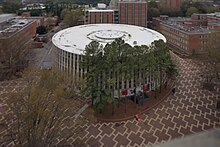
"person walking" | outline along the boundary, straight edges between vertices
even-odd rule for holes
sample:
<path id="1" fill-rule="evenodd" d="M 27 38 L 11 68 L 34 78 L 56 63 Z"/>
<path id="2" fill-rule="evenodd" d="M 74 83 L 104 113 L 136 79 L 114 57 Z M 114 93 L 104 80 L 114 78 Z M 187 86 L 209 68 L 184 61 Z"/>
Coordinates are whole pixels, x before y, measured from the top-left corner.
<path id="1" fill-rule="evenodd" d="M 174 86 L 172 89 L 172 94 L 174 95 L 176 90 Z"/>

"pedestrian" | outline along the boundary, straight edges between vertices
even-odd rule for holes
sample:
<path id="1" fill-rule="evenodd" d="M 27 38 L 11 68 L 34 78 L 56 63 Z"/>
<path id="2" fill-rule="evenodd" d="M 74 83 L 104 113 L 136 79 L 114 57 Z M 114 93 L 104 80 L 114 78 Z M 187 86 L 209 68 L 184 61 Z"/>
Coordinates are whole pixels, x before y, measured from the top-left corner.
<path id="1" fill-rule="evenodd" d="M 174 96 L 175 92 L 175 87 L 173 87 L 172 89 L 172 93 Z"/>
<path id="2" fill-rule="evenodd" d="M 134 85 L 134 87 L 133 92 L 135 96 L 136 94 L 136 85 Z"/>
<path id="3" fill-rule="evenodd" d="M 167 88 L 168 82 L 167 80 L 165 83 L 165 88 Z"/>

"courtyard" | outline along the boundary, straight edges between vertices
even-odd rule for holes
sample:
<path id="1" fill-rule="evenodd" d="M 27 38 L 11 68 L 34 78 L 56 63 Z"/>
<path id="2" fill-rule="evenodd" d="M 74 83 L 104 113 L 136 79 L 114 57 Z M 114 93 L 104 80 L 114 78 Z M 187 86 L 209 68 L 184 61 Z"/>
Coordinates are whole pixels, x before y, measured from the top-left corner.
<path id="1" fill-rule="evenodd" d="M 106 123 L 104 122 L 100 122 L 90 119 L 90 116 L 86 113 L 81 114 L 77 119 L 74 117 L 77 112 L 85 103 L 81 100 L 74 100 L 73 106 L 74 106 L 72 115 L 67 118 L 72 120 L 72 124 L 65 124 L 61 126 L 63 131 L 60 133 L 73 132 L 74 134 L 67 138 L 62 138 L 63 134 L 58 138 L 56 144 L 59 146 L 134 146 L 150 146 L 166 142 L 175 138 L 183 137 L 185 136 L 214 128 L 220 127 L 220 110 L 216 110 L 216 103 L 219 98 L 220 87 L 218 83 L 213 92 L 203 89 L 202 84 L 203 78 L 200 74 L 201 67 L 195 63 L 193 59 L 181 58 L 172 52 L 171 54 L 173 59 L 177 65 L 179 73 L 175 81 L 176 93 L 170 96 L 154 108 L 141 115 L 141 119 L 139 122 L 134 118 L 127 121 Z M 4 95 L 10 91 L 16 91 L 21 89 L 26 84 L 19 79 L 11 81 L 0 81 L 0 123 L 6 123 L 9 125 L 13 123 L 13 118 L 5 119 L 10 116 L 11 112 L 6 103 L 7 98 Z M 0 146 L 14 146 L 7 135 L 7 130 L 0 125 Z M 7 123 L 6 120 L 12 120 Z"/>

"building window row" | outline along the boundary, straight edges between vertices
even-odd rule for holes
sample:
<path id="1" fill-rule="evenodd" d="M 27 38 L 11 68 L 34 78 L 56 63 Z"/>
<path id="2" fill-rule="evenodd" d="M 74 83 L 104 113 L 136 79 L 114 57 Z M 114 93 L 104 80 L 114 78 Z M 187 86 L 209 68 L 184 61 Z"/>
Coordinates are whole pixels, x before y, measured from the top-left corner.
<path id="1" fill-rule="evenodd" d="M 180 43 L 177 41 L 173 39 L 169 38 L 168 37 L 168 42 L 171 44 L 175 45 L 182 49 L 187 50 L 188 50 L 188 46 L 184 45 L 185 44 Z"/>
<path id="2" fill-rule="evenodd" d="M 186 40 L 178 36 L 168 32 L 164 31 L 162 31 L 163 34 L 169 38 L 169 37 L 179 41 L 180 42 L 185 43 L 183 44 L 188 44 L 188 40 Z"/>
<path id="3" fill-rule="evenodd" d="M 207 44 L 207 41 L 201 41 L 200 44 Z"/>
<path id="4" fill-rule="evenodd" d="M 188 38 L 188 35 L 185 34 L 180 32 L 180 31 L 170 28 L 169 29 L 170 32 L 174 32 L 174 33 L 179 35 L 177 36 L 185 37 L 183 38 Z"/>
<path id="5" fill-rule="evenodd" d="M 200 35 L 200 38 L 208 38 L 208 36 L 206 35 Z"/>

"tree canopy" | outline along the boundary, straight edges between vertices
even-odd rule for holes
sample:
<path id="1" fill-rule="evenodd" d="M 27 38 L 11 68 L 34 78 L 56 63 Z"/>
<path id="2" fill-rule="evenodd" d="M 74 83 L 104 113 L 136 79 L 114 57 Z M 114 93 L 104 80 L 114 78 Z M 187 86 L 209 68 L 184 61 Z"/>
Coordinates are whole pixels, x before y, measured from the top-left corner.
<path id="1" fill-rule="evenodd" d="M 83 14 L 83 13 L 81 9 L 79 8 L 75 8 L 77 9 L 69 9 L 71 10 L 67 9 L 64 9 L 61 14 L 62 18 L 64 19 L 63 22 L 69 26 L 71 27 L 72 26 L 78 25 L 78 22 L 81 18 L 82 20 Z"/>
<path id="2" fill-rule="evenodd" d="M 47 32 L 47 30 L 45 26 L 38 26 L 36 32 L 36 33 L 40 35 L 48 33 Z"/>
<path id="3" fill-rule="evenodd" d="M 190 16 L 194 13 L 198 13 L 200 11 L 195 7 L 190 7 L 187 9 L 186 16 Z"/>
<path id="4" fill-rule="evenodd" d="M 111 43 L 107 44 L 103 48 L 98 42 L 94 41 L 87 45 L 85 51 L 85 55 L 81 64 L 82 67 L 87 69 L 86 78 L 87 83 L 85 87 L 88 95 L 92 96 L 92 101 L 95 105 L 95 109 L 101 112 L 104 108 L 107 103 L 112 103 L 114 107 L 117 103 L 115 99 L 116 94 L 120 100 L 120 90 L 126 88 L 131 88 L 131 84 L 127 87 L 123 82 L 130 82 L 132 78 L 134 85 L 138 86 L 145 84 L 148 76 L 151 74 L 151 77 L 159 80 L 159 84 L 162 84 L 163 81 L 162 76 L 163 73 L 168 73 L 171 75 L 176 72 L 175 67 L 170 57 L 169 51 L 165 43 L 161 40 L 155 41 L 149 46 L 144 45 L 140 46 L 131 46 L 121 39 L 117 39 Z"/>
<path id="5" fill-rule="evenodd" d="M 49 71 L 45 71 L 41 72 L 31 71 L 28 70 L 24 72 L 23 79 L 26 83 L 23 90 L 18 91 L 9 95 L 8 105 L 10 106 L 13 111 L 14 124 L 8 128 L 11 133 L 9 134 L 14 142 L 15 145 L 22 146 L 37 147 L 41 146 L 43 147 L 54 146 L 55 140 L 58 136 L 62 135 L 63 138 L 67 138 L 74 134 L 70 132 L 68 133 L 62 133 L 62 126 L 64 122 L 68 124 L 69 119 L 65 119 L 72 114 L 74 114 L 73 108 L 72 104 L 74 104 L 71 98 L 76 97 L 76 93 L 77 95 L 75 84 L 70 80 L 65 79 L 63 76 L 56 76 L 55 72 Z"/>
<path id="6" fill-rule="evenodd" d="M 153 16 L 154 17 L 158 17 L 160 14 L 160 12 L 158 8 L 148 8 L 147 12 L 148 11 L 147 13 L 148 17 L 147 17 L 149 21 L 152 21 Z"/>
<path id="7" fill-rule="evenodd" d="M 4 2 L 2 3 L 1 4 L 2 8 L 2 12 L 5 13 L 16 13 L 16 9 L 17 11 L 21 6 L 21 4 L 14 2 Z"/>

